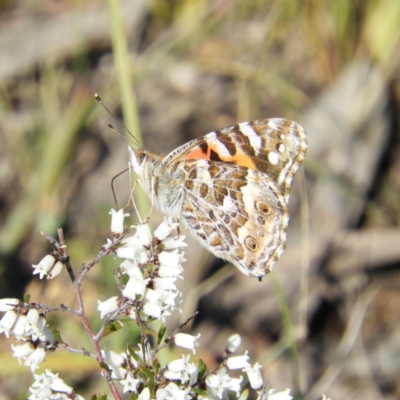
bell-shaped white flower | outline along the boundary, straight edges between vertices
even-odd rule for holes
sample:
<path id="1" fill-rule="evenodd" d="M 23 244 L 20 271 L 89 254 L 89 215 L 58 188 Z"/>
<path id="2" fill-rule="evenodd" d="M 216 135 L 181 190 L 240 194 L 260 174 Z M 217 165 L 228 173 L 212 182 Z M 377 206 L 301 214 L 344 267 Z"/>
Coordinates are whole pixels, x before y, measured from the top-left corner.
<path id="1" fill-rule="evenodd" d="M 13 310 L 11 310 L 6 312 L 0 322 L 0 333 L 4 333 L 7 338 L 9 338 L 10 331 L 14 325 L 16 321 L 18 316 L 16 312 Z"/>
<path id="2" fill-rule="evenodd" d="M 242 369 L 250 366 L 249 362 L 250 358 L 247 354 L 249 354 L 247 350 L 243 356 L 237 356 L 231 357 L 226 360 L 226 364 L 229 369 L 232 370 L 238 369 Z"/>
<path id="3" fill-rule="evenodd" d="M 147 283 L 148 283 L 149 279 L 144 279 L 142 275 L 138 276 L 132 276 L 123 290 L 122 294 L 126 297 L 135 301 L 137 297 L 142 298 L 144 295 Z"/>
<path id="4" fill-rule="evenodd" d="M 0 312 L 5 312 L 13 310 L 17 304 L 18 305 L 20 302 L 20 300 L 16 298 L 2 298 L 4 299 L 0 299 Z"/>
<path id="5" fill-rule="evenodd" d="M 27 321 L 27 319 L 26 315 L 18 315 L 16 320 L 11 330 L 11 332 L 15 337 L 16 339 L 21 340 L 25 339 L 25 329 Z"/>
<path id="6" fill-rule="evenodd" d="M 98 301 L 98 305 L 97 309 L 101 314 L 101 318 L 103 319 L 106 315 L 115 311 L 120 307 L 121 301 L 119 297 L 115 296 L 114 296 L 103 302 L 99 301 L 101 300 L 96 300 Z"/>
<path id="7" fill-rule="evenodd" d="M 46 255 L 39 263 L 38 265 L 32 265 L 33 268 L 35 268 L 33 274 L 39 274 L 39 279 L 43 279 L 44 276 L 48 274 L 48 273 L 56 262 L 56 259 L 51 255 Z"/>
<path id="8" fill-rule="evenodd" d="M 32 343 L 28 342 L 24 342 L 26 343 L 19 345 L 15 345 L 11 344 L 11 347 L 13 351 L 13 357 L 18 359 L 19 364 L 21 364 L 21 360 L 24 360 L 29 356 L 35 351 L 35 348 Z"/>
<path id="9" fill-rule="evenodd" d="M 239 334 L 235 333 L 228 338 L 225 349 L 226 349 L 226 352 L 230 354 L 235 352 L 239 347 L 241 343 L 241 337 Z"/>
<path id="10" fill-rule="evenodd" d="M 164 220 L 157 228 L 154 232 L 154 237 L 158 238 L 161 242 L 162 241 L 169 236 L 172 231 L 177 228 L 179 224 L 177 223 L 173 223 L 172 218 L 170 217 L 168 218 L 164 218 Z"/>
<path id="11" fill-rule="evenodd" d="M 192 350 L 194 355 L 195 353 L 196 355 L 196 349 L 199 345 L 198 340 L 201 336 L 200 332 L 197 336 L 188 335 L 190 334 L 181 333 L 177 333 L 177 334 L 173 336 L 174 341 L 177 346 Z"/>
<path id="12" fill-rule="evenodd" d="M 124 379 L 126 375 L 127 370 L 121 366 L 126 362 L 126 356 L 121 354 L 116 353 L 107 349 L 101 351 L 102 354 L 105 362 L 110 368 L 112 370 L 112 374 L 111 375 L 113 379 Z"/>
<path id="13" fill-rule="evenodd" d="M 123 209 L 116 211 L 113 209 L 111 209 L 110 213 L 112 217 L 111 218 L 111 232 L 116 236 L 122 234 L 124 230 L 124 218 L 130 216 L 129 212 L 125 214 Z"/>
<path id="14" fill-rule="evenodd" d="M 31 369 L 32 373 L 37 369 L 38 369 L 41 362 L 45 359 L 46 353 L 44 349 L 39 347 L 38 347 L 27 357 L 24 363 L 25 366 L 29 366 Z"/>
<path id="15" fill-rule="evenodd" d="M 47 280 L 51 280 L 53 279 L 60 274 L 63 268 L 63 264 L 59 261 L 55 261 L 57 262 L 51 267 L 46 276 Z"/>
<path id="16" fill-rule="evenodd" d="M 145 387 L 139 395 L 138 398 L 138 400 L 150 400 L 150 391 L 148 387 Z"/>
<path id="17" fill-rule="evenodd" d="M 263 384 L 264 384 L 262 376 L 261 371 L 260 371 L 262 367 L 258 362 L 256 362 L 253 367 L 246 367 L 243 371 L 247 373 L 250 384 L 252 388 L 256 390 L 260 389 Z"/>

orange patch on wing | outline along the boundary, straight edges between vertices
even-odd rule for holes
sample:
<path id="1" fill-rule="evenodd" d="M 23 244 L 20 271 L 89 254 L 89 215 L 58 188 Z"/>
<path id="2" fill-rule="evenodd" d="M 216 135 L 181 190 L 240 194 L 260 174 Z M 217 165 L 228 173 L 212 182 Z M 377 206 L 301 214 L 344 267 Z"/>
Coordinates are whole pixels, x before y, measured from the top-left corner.
<path id="1" fill-rule="evenodd" d="M 196 148 L 195 150 L 188 154 L 185 158 L 186 159 L 201 159 L 210 160 L 210 149 L 208 148 L 207 154 L 206 152 L 205 154 L 201 148 Z"/>
<path id="2" fill-rule="evenodd" d="M 257 170 L 257 168 L 253 161 L 251 157 L 246 154 L 242 152 L 233 156 L 224 156 L 219 153 L 217 146 L 213 145 L 208 145 L 206 153 L 202 148 L 197 147 L 191 152 L 186 155 L 184 159 L 199 159 L 212 160 L 211 153 L 212 152 L 216 153 L 221 161 L 225 162 L 234 163 L 238 165 L 252 169 Z"/>

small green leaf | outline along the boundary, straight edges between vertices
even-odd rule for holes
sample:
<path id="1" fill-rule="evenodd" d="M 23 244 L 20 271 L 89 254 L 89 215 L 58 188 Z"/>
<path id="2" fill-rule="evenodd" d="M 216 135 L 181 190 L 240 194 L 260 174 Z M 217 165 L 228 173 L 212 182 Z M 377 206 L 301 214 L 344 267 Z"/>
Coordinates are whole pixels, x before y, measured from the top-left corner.
<path id="1" fill-rule="evenodd" d="M 29 295 L 28 293 L 24 295 L 23 299 L 24 303 L 29 303 L 30 301 L 30 293 Z"/>
<path id="2" fill-rule="evenodd" d="M 101 337 L 104 337 L 110 334 L 118 331 L 123 328 L 123 324 L 118 320 L 116 320 L 112 321 L 106 322 L 104 331 L 103 332 Z"/>
<path id="3" fill-rule="evenodd" d="M 249 395 L 249 390 L 247 389 L 245 389 L 241 394 L 238 400 L 247 400 Z"/>
<path id="4" fill-rule="evenodd" d="M 50 329 L 53 334 L 55 341 L 59 343 L 64 343 L 61 337 L 59 330 L 55 327 L 51 327 Z"/>
<path id="5" fill-rule="evenodd" d="M 206 372 L 206 366 L 203 360 L 201 359 L 199 359 L 198 364 L 198 380 L 201 380 L 204 376 Z"/>
<path id="6" fill-rule="evenodd" d="M 130 355 L 137 363 L 138 365 L 142 365 L 143 364 L 143 360 L 136 354 L 132 347 L 128 345 L 127 348 Z"/>
<path id="7" fill-rule="evenodd" d="M 193 388 L 193 389 L 195 392 L 196 393 L 202 396 L 203 397 L 207 398 L 207 392 L 199 388 Z"/>
<path id="8" fill-rule="evenodd" d="M 100 362 L 100 366 L 103 370 L 104 369 L 109 372 L 111 371 L 108 365 L 109 364 L 107 364 L 104 362 Z"/>
<path id="9" fill-rule="evenodd" d="M 128 274 L 124 274 L 120 277 L 120 281 L 124 287 L 127 284 L 129 280 L 130 279 Z"/>
<path id="10" fill-rule="evenodd" d="M 153 363 L 152 367 L 155 374 L 159 374 L 158 373 L 160 369 L 160 363 L 158 359 L 156 357 L 153 361 Z"/>
<path id="11" fill-rule="evenodd" d="M 157 344 L 158 346 L 161 342 L 165 334 L 166 330 L 166 329 L 165 325 L 162 325 L 159 330 L 157 336 Z"/>
<path id="12" fill-rule="evenodd" d="M 154 376 L 152 372 L 153 371 L 151 371 L 143 365 L 142 364 L 139 368 L 139 371 L 143 373 L 147 378 L 149 382 L 149 388 L 152 392 L 152 388 L 154 387 Z"/>
<path id="13" fill-rule="evenodd" d="M 90 400 L 107 400 L 107 395 L 103 394 L 104 395 L 92 395 L 90 398 Z"/>

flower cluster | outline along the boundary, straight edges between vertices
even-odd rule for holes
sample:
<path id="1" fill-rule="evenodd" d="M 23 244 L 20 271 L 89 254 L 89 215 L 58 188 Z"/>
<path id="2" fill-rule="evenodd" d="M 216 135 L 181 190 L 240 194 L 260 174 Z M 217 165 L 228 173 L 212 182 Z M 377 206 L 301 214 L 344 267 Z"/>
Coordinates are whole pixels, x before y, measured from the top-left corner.
<path id="1" fill-rule="evenodd" d="M 126 301 L 135 303 L 135 307 L 128 307 L 125 312 L 133 319 L 139 318 L 144 319 L 149 318 L 165 320 L 173 311 L 180 307 L 182 294 L 175 285 L 176 279 L 183 279 L 181 274 L 183 270 L 182 264 L 185 260 L 180 248 L 187 246 L 184 242 L 184 236 L 174 237 L 168 237 L 172 231 L 176 229 L 178 224 L 173 223 L 171 219 L 165 219 L 152 236 L 148 224 L 143 224 L 133 227 L 137 230 L 134 235 L 124 238 L 114 250 L 115 254 L 125 260 L 120 264 L 119 271 L 122 276 L 122 281 L 126 281 L 120 297 L 115 296 L 103 302 L 99 301 L 98 309 L 101 313 L 102 318 L 109 314 L 126 307 Z M 123 220 L 127 214 L 123 214 L 123 209 L 117 212 L 112 209 L 112 227 L 115 238 L 119 238 L 122 232 Z M 105 248 L 114 248 L 114 241 L 108 240 Z"/>
<path id="2" fill-rule="evenodd" d="M 46 351 L 53 349 L 54 337 L 53 332 L 48 328 L 45 318 L 35 309 L 32 308 L 26 311 L 21 302 L 17 299 L 0 299 L 0 312 L 6 312 L 0 322 L 0 333 L 4 333 L 7 338 L 11 335 L 17 340 L 23 342 L 23 344 L 17 345 L 11 345 L 13 352 L 13 357 L 17 358 L 19 362 L 24 361 L 24 365 L 30 367 L 32 372 L 36 370 L 41 362 L 45 359 Z"/>
<path id="3" fill-rule="evenodd" d="M 80 283 L 86 272 L 96 264 L 100 258 L 110 254 L 122 259 L 115 276 L 120 293 L 104 301 L 99 300 L 97 309 L 101 318 L 106 320 L 97 334 L 93 333 L 83 307 L 76 310 L 63 306 L 57 308 L 31 304 L 15 299 L 0 299 L 0 311 L 5 313 L 0 322 L 0 330 L 7 338 L 11 336 L 23 343 L 11 346 L 15 357 L 34 373 L 44 359 L 47 351 L 54 351 L 61 347 L 96 358 L 102 366 L 102 374 L 107 376 L 107 382 L 116 399 L 121 399 L 114 383 L 121 384 L 123 393 L 130 393 L 139 400 L 201 399 L 206 400 L 226 399 L 233 392 L 238 398 L 242 394 L 244 378 L 239 371 L 245 374 L 252 389 L 258 392 L 258 400 L 291 400 L 290 389 L 280 392 L 265 387 L 261 371 L 261 365 L 256 362 L 252 367 L 247 351 L 242 355 L 234 356 L 241 343 L 240 335 L 232 335 L 227 341 L 223 361 L 212 372 L 208 372 L 202 360 L 191 361 L 191 355 L 184 354 L 162 366 L 158 354 L 170 343 L 189 350 L 195 355 L 199 344 L 200 333 L 194 336 L 177 331 L 167 336 L 165 325 L 161 325 L 156 333 L 153 329 L 153 321 L 164 321 L 173 312 L 181 309 L 182 293 L 176 288 L 176 281 L 182 278 L 184 257 L 182 249 L 186 246 L 183 235 L 172 235 L 179 225 L 170 219 L 165 219 L 152 235 L 148 224 L 141 224 L 133 227 L 134 233 L 128 237 L 124 228 L 124 218 L 130 215 L 121 210 L 117 211 L 111 210 L 112 219 L 111 224 L 112 240 L 108 240 L 94 262 L 82 268 L 79 276 L 75 277 L 67 255 L 62 233 L 58 244 L 54 238 L 48 238 L 55 249 L 54 254 L 45 256 L 34 268 L 33 274 L 38 274 L 40 278 L 54 279 L 66 265 L 72 281 L 78 303 L 82 303 Z M 72 312 L 80 316 L 96 351 L 92 354 L 85 350 L 71 348 L 53 331 L 46 324 L 45 313 L 39 314 L 38 308 L 47 312 L 60 310 Z M 29 389 L 31 394 L 28 400 L 51 399 L 82 399 L 55 374 L 47 370 L 41 374 L 34 374 L 35 381 Z M 136 348 L 127 345 L 124 353 L 117 353 L 99 346 L 102 337 L 123 327 L 123 322 L 117 319 L 121 315 L 126 315 L 137 323 L 141 330 L 140 341 Z"/>
<path id="4" fill-rule="evenodd" d="M 29 396 L 28 400 L 43 400 L 47 399 L 62 400 L 67 399 L 84 400 L 82 397 L 74 393 L 73 389 L 64 383 L 63 380 L 58 377 L 58 374 L 53 374 L 50 370 L 46 370 L 45 372 L 39 375 L 34 374 L 35 381 L 29 389 L 31 393 L 31 396 Z"/>

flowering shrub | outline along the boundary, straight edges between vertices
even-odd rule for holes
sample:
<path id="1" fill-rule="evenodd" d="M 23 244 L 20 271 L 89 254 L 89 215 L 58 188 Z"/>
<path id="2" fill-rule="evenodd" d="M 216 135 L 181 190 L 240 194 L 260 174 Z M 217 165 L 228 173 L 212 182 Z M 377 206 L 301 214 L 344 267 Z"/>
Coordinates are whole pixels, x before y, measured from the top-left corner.
<path id="1" fill-rule="evenodd" d="M 251 366 L 248 354 L 231 356 L 239 347 L 241 340 L 238 334 L 233 335 L 227 340 L 225 360 L 214 371 L 208 372 L 202 360 L 191 362 L 190 355 L 184 355 L 162 366 L 157 355 L 170 342 L 195 354 L 201 334 L 194 336 L 179 332 L 188 321 L 168 336 L 164 325 L 156 332 L 151 329 L 151 322 L 157 320 L 165 321 L 174 311 L 179 310 L 182 302 L 182 294 L 175 285 L 177 279 L 182 279 L 183 249 L 186 245 L 183 236 L 169 236 L 178 226 L 167 218 L 152 234 L 147 224 L 133 226 L 134 232 L 130 237 L 124 227 L 124 218 L 130 215 L 122 211 L 111 210 L 112 220 L 111 227 L 113 239 L 107 241 L 94 261 L 82 267 L 79 275 L 75 276 L 66 249 L 63 233 L 59 230 L 59 241 L 47 236 L 55 251 L 44 257 L 34 268 L 33 274 L 38 274 L 40 278 L 55 279 L 65 266 L 74 286 L 78 309 L 71 309 L 65 306 L 52 307 L 30 302 L 28 297 L 22 301 L 12 298 L 0 300 L 0 311 L 5 313 L 0 322 L 0 333 L 21 343 L 12 346 L 13 356 L 30 369 L 35 380 L 29 389 L 30 393 L 29 400 L 44 399 L 83 399 L 57 375 L 48 370 L 40 374 L 35 373 L 48 352 L 58 351 L 64 348 L 90 356 L 96 359 L 115 399 L 121 399 L 121 393 L 131 393 L 131 398 L 140 400 L 195 399 L 225 399 L 231 391 L 243 400 L 247 398 L 248 390 L 242 387 L 243 377 L 230 377 L 230 371 L 241 370 L 247 375 L 251 388 L 257 391 L 258 399 L 281 400 L 291 400 L 290 389 L 277 393 L 274 389 L 267 390 L 263 382 L 260 363 Z M 119 294 L 103 301 L 98 301 L 98 310 L 102 319 L 107 318 L 97 333 L 93 332 L 85 313 L 80 288 L 82 280 L 87 272 L 96 265 L 101 258 L 110 255 L 123 259 L 115 276 Z M 93 346 L 93 352 L 73 349 L 63 342 L 57 330 L 48 326 L 46 320 L 47 313 L 56 311 L 69 311 L 80 317 Z M 124 327 L 120 315 L 134 320 L 141 330 L 141 341 L 136 349 L 127 344 L 125 353 L 119 354 L 100 347 L 102 337 Z M 100 395 L 91 399 L 106 399 L 107 395 Z M 154 337 L 149 341 L 149 335 Z"/>

